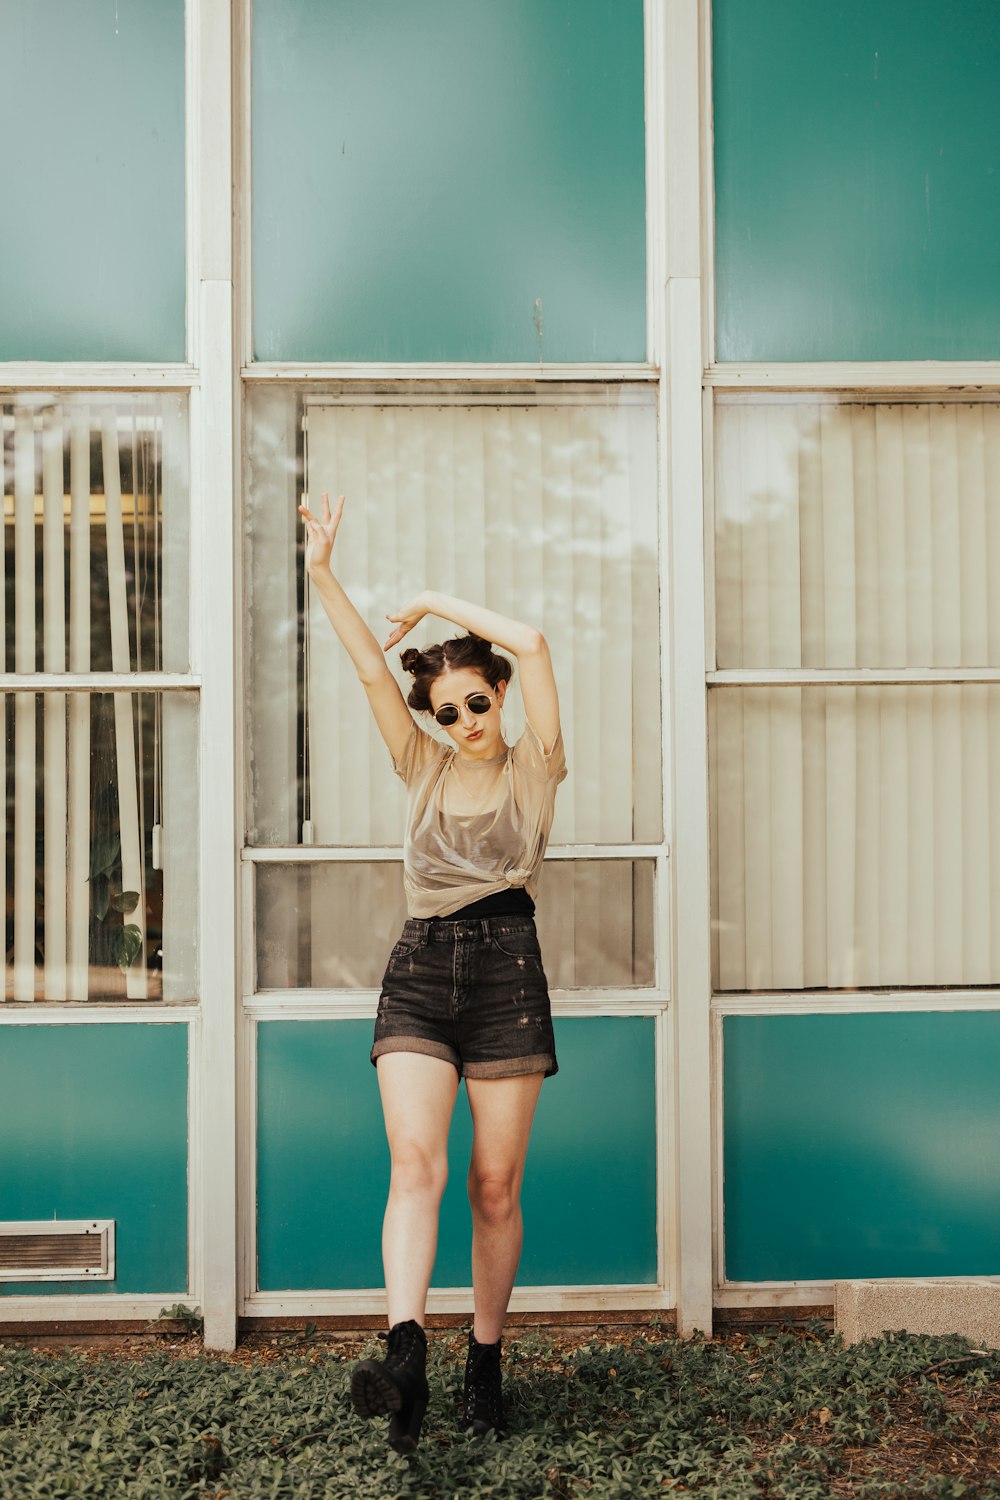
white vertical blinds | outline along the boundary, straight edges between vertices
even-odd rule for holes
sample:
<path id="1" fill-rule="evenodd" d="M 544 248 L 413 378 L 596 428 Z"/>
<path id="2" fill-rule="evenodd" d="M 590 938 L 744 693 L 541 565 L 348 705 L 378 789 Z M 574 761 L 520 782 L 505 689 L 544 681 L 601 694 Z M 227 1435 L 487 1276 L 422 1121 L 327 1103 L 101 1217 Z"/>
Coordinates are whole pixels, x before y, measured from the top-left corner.
<path id="1" fill-rule="evenodd" d="M 336 544 L 338 576 L 377 633 L 388 610 L 429 586 L 538 624 L 549 641 L 558 681 L 571 780 L 558 802 L 552 842 L 613 843 L 660 838 L 660 771 L 655 402 L 645 391 L 603 392 L 547 401 L 492 397 L 373 404 L 309 403 L 307 414 L 306 485 L 315 504 L 322 490 L 348 495 L 348 509 Z M 310 600 L 308 687 L 309 810 L 316 842 L 367 845 L 398 843 L 403 825 L 403 790 L 385 774 L 385 752 L 352 667 L 335 641 L 317 600 Z M 455 632 L 445 622 L 430 618 L 415 635 L 419 645 Z M 508 737 L 520 733 L 519 699 L 512 696 Z M 390 663 L 408 692 L 396 653 Z"/>
<path id="2" fill-rule="evenodd" d="M 989 582 L 1000 576 L 1000 405 L 988 402 L 867 403 L 771 399 L 766 401 L 720 400 L 716 412 L 716 659 L 720 668 L 970 667 L 1000 664 L 1000 594 Z"/>
<path id="3" fill-rule="evenodd" d="M 1000 973 L 1000 686 L 967 684 L 877 687 L 724 687 L 710 694 L 710 733 L 713 741 L 712 856 L 716 938 L 715 983 L 721 991 L 996 984 Z"/>
<path id="4" fill-rule="evenodd" d="M 12 653 L 4 637 L 4 669 L 15 673 L 161 670 L 163 628 L 182 631 L 180 652 L 186 660 L 186 567 L 177 563 L 186 546 L 186 525 L 174 523 L 170 565 L 173 593 L 164 617 L 160 585 L 160 467 L 183 477 L 183 463 L 163 464 L 162 439 L 166 429 L 180 451 L 185 435 L 176 397 L 78 398 L 25 395 L 0 404 L 4 454 L 4 586 L 15 627 Z M 5 775 L 5 855 L 0 872 L 13 938 L 13 959 L 4 994 L 15 1001 L 80 1001 L 100 995 L 149 998 L 147 911 L 150 830 L 147 812 L 159 804 L 159 708 L 132 691 L 113 694 L 113 719 L 105 717 L 101 695 L 32 688 L 13 693 L 13 773 Z M 189 710 L 178 704 L 177 732 L 183 734 L 190 773 Z M 190 992 L 193 976 L 187 964 L 183 985 Z"/>
<path id="5" fill-rule="evenodd" d="M 918 683 L 912 686 L 718 686 L 709 693 L 715 984 L 722 991 L 995 984 L 1000 978 L 1000 685 Z M 718 666 L 752 669 L 953 668 L 1000 666 L 1000 601 L 987 584 L 1000 574 L 1000 406 L 986 402 L 866 403 L 774 398 L 762 401 L 721 400 L 716 411 L 716 610 Z"/>

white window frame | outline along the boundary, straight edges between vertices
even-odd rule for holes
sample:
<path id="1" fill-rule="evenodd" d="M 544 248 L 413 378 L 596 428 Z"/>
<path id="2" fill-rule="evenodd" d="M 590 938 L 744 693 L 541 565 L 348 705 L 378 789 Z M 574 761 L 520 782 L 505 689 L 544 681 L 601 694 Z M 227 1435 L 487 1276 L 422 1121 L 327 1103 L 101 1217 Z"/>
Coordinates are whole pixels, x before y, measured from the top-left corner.
<path id="1" fill-rule="evenodd" d="M 798 392 L 807 399 L 825 391 L 855 401 L 891 396 L 900 400 L 975 399 L 1000 391 L 1000 361 L 721 362 L 716 359 L 715 324 L 714 200 L 711 71 L 711 0 L 700 0 L 704 99 L 700 125 L 705 205 L 702 315 L 708 357 L 703 379 L 703 415 L 705 464 L 704 551 L 700 564 L 705 581 L 706 691 L 729 685 L 827 685 L 947 683 L 994 683 L 1000 680 L 1000 668 L 869 670 L 717 670 L 715 653 L 713 464 L 715 396 L 727 392 Z M 892 991 L 837 995 L 818 990 L 784 994 L 711 994 L 712 1097 L 713 1301 L 720 1309 L 829 1307 L 834 1301 L 834 1284 L 829 1281 L 739 1282 L 728 1279 L 725 1268 L 723 1043 L 724 1019 L 728 1015 L 859 1014 L 890 1011 L 910 1013 L 1000 1009 L 1000 990 L 896 988 Z M 977 1278 L 953 1278 L 960 1283 Z"/>
<path id="2" fill-rule="evenodd" d="M 188 1032 L 188 1269 L 186 1286 L 155 1294 L 5 1297 L 2 1321 L 152 1319 L 180 1293 L 203 1307 L 206 1346 L 233 1349 L 236 1335 L 235 1183 L 236 1179 L 235 1028 L 238 981 L 235 934 L 237 854 L 236 787 L 241 784 L 236 695 L 236 576 L 233 540 L 235 521 L 233 444 L 218 435 L 234 433 L 231 193 L 231 7 L 213 0 L 185 0 L 185 191 L 186 357 L 183 362 L 143 363 L 14 361 L 0 363 L 0 388 L 13 390 L 189 392 L 190 488 L 190 671 L 185 674 L 93 674 L 80 681 L 45 674 L 3 674 L 5 690 L 185 690 L 198 696 L 199 798 L 199 926 L 201 934 L 223 934 L 222 941 L 199 942 L 199 1001 L 190 1003 L 0 1006 L 0 1025 L 128 1024 L 186 1024 Z"/>
<path id="3" fill-rule="evenodd" d="M 336 363 L 256 362 L 252 361 L 250 72 L 252 59 L 250 3 L 238 3 L 240 22 L 236 74 L 240 82 L 238 190 L 241 270 L 240 376 L 245 392 L 258 383 L 462 381 L 472 391 L 489 382 L 658 383 L 659 458 L 658 462 L 661 604 L 663 837 L 659 843 L 601 847 L 552 846 L 549 858 L 652 858 L 655 862 L 655 986 L 613 992 L 597 989 L 552 992 L 555 1015 L 652 1015 L 655 1019 L 655 1051 L 658 1273 L 656 1286 L 523 1287 L 514 1289 L 512 1311 L 611 1308 L 671 1309 L 677 1302 L 677 1116 L 665 1103 L 675 1094 L 677 1075 L 673 1010 L 674 966 L 670 824 L 671 817 L 667 674 L 669 639 L 665 606 L 666 487 L 669 474 L 664 460 L 665 402 L 659 352 L 674 351 L 675 340 L 666 341 L 663 261 L 666 245 L 663 180 L 667 39 L 670 11 L 664 0 L 644 0 L 646 124 L 647 240 L 647 361 L 611 365 L 340 362 Z M 322 989 L 254 993 L 253 867 L 264 862 L 401 859 L 400 848 L 346 850 L 317 846 L 274 849 L 243 845 L 242 948 L 240 1238 L 241 1316 L 274 1316 L 294 1309 L 302 1313 L 384 1312 L 384 1292 L 257 1293 L 255 1231 L 256 1024 L 265 1019 L 374 1017 L 378 991 Z M 429 1312 L 467 1311 L 471 1289 L 434 1289 L 428 1301 Z"/>

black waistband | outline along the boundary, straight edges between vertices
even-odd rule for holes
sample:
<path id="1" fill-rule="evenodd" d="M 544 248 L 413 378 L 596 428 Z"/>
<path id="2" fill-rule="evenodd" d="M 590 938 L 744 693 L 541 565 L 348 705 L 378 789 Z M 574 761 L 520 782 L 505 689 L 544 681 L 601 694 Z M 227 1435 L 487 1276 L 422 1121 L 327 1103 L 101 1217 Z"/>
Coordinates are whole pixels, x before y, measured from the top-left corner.
<path id="1" fill-rule="evenodd" d="M 522 887 L 511 887 L 504 891 L 496 892 L 445 916 L 439 917 L 433 920 L 442 921 L 463 920 L 506 915 L 531 916 L 535 913 L 535 903 Z"/>

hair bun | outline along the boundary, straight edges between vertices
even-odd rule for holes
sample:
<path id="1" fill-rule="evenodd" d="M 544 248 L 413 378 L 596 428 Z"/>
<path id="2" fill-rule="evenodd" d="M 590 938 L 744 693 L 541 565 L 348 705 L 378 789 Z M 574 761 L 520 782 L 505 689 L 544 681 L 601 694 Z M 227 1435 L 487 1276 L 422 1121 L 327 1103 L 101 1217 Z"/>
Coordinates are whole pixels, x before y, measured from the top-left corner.
<path id="1" fill-rule="evenodd" d="M 411 647 L 401 652 L 400 658 L 403 669 L 408 672 L 414 673 L 418 670 L 422 655 L 419 650 Z"/>

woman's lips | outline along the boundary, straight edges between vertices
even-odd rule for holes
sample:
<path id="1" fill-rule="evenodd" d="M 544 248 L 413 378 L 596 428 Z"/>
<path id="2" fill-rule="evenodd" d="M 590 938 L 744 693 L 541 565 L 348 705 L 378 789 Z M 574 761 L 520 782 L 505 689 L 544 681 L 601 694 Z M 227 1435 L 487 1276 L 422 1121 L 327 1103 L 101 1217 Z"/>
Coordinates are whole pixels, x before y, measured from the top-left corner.
<path id="1" fill-rule="evenodd" d="M 483 732 L 482 730 L 477 730 L 471 732 L 467 737 L 467 741 L 474 741 L 481 737 Z"/>

